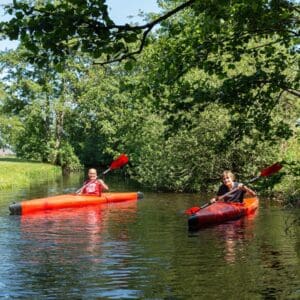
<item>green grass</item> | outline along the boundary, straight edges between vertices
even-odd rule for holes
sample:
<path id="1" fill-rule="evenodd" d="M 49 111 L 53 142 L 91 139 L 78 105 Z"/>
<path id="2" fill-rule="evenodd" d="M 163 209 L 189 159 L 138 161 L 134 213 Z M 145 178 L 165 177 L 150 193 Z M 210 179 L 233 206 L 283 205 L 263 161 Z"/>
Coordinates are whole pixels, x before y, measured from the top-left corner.
<path id="1" fill-rule="evenodd" d="M 0 160 L 0 189 L 9 188 L 19 186 L 26 186 L 35 181 L 39 182 L 46 181 L 60 174 L 61 174 L 61 168 L 57 166 L 33 161 L 26 161 L 11 157 L 2 157 Z"/>

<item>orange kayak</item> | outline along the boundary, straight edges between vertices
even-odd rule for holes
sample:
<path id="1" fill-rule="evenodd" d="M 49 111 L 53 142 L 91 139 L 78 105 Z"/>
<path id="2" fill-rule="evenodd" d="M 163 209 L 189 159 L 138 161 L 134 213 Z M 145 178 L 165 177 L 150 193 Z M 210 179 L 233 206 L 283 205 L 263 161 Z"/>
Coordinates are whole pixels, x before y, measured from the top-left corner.
<path id="1" fill-rule="evenodd" d="M 210 225 L 222 223 L 228 221 L 237 219 L 250 214 L 254 213 L 258 207 L 259 201 L 257 197 L 248 198 L 244 199 L 244 203 L 217 202 L 210 205 L 200 210 L 188 218 L 188 222 L 189 230 L 195 230 L 205 226 Z"/>
<path id="2" fill-rule="evenodd" d="M 40 211 L 49 210 L 53 210 L 65 208 L 75 208 L 87 206 L 92 205 L 98 205 L 112 202 L 133 201 L 143 198 L 143 194 L 140 192 L 125 192 L 123 193 L 104 193 L 100 196 L 89 195 L 67 194 L 48 197 L 30 200 L 25 200 L 18 203 L 15 203 L 9 206 L 10 214 L 15 215 L 22 215 Z"/>

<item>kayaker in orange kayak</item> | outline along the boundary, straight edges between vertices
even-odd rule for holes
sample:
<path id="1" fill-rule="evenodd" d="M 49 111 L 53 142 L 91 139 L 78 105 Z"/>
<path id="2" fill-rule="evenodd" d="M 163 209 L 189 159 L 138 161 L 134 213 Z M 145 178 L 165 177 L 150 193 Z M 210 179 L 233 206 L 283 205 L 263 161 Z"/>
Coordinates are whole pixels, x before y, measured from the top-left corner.
<path id="1" fill-rule="evenodd" d="M 76 193 L 83 195 L 96 195 L 101 196 L 102 190 L 107 190 L 109 189 L 107 185 L 105 184 L 103 180 L 97 178 L 97 170 L 93 168 L 90 168 L 88 172 L 88 175 L 89 179 L 85 181 L 83 187 Z"/>
<path id="2" fill-rule="evenodd" d="M 222 185 L 220 186 L 216 197 L 215 197 L 210 200 L 210 203 L 213 203 L 219 200 L 223 200 L 225 202 L 238 202 L 243 203 L 244 196 L 247 192 L 250 196 L 256 196 L 256 192 L 251 189 L 243 184 L 235 181 L 235 177 L 233 173 L 231 171 L 227 170 L 223 172 L 221 177 L 222 181 Z"/>

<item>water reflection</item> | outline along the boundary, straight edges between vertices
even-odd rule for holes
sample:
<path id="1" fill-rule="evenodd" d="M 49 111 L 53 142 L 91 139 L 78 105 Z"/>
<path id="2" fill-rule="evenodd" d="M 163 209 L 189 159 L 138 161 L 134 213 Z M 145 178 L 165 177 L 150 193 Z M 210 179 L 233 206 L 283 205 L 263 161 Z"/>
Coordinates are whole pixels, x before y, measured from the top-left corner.
<path id="1" fill-rule="evenodd" d="M 31 241 L 40 247 L 36 251 L 63 251 L 61 252 L 75 251 L 88 254 L 92 260 L 96 259 L 99 254 L 99 249 L 101 248 L 102 238 L 108 228 L 108 223 L 115 222 L 124 226 L 126 223 L 133 222 L 136 211 L 137 205 L 136 201 L 129 201 L 121 203 L 112 203 L 73 209 L 65 209 L 53 211 L 46 211 L 28 215 L 21 216 L 21 223 L 20 230 L 22 239 Z M 113 234 L 113 238 L 122 240 L 126 239 L 126 232 L 123 230 Z M 64 254 L 60 259 L 77 259 L 81 257 L 74 255 L 68 256 Z M 46 256 L 49 260 L 49 255 L 32 256 L 33 263 L 37 259 L 42 259 Z"/>
<path id="2" fill-rule="evenodd" d="M 121 288 L 126 289 L 131 272 L 128 261 L 131 252 L 129 240 L 128 226 L 135 221 L 137 206 L 136 200 L 127 202 L 104 204 L 100 206 L 93 206 L 76 209 L 68 209 L 53 211 L 41 212 L 20 217 L 20 240 L 27 241 L 18 250 L 18 257 L 14 258 L 15 262 L 19 262 L 26 257 L 26 269 L 20 264 L 16 266 L 30 278 L 30 285 L 40 290 L 40 294 L 45 294 L 48 290 L 57 295 L 62 294 L 56 290 L 62 288 L 69 281 L 68 294 L 72 290 L 82 289 L 83 281 L 89 295 L 111 292 L 109 287 L 117 285 Z M 110 224 L 118 224 L 113 226 Z"/>
<path id="3" fill-rule="evenodd" d="M 223 247 L 224 251 L 224 260 L 229 264 L 235 264 L 236 260 L 241 258 L 244 254 L 250 242 L 254 238 L 255 221 L 258 211 L 255 211 L 254 213 L 236 220 L 230 221 L 216 225 L 203 228 L 198 231 L 195 235 L 200 235 L 203 230 L 208 230 L 214 239 L 215 238 L 218 242 L 219 246 Z"/>
<path id="4" fill-rule="evenodd" d="M 231 264 L 236 262 L 237 257 L 240 257 L 241 254 L 245 252 L 246 246 L 251 240 L 254 236 L 255 217 L 257 214 L 257 210 L 254 214 L 247 216 L 235 221 L 229 222 L 225 224 L 221 224 L 217 226 L 216 231 L 221 241 L 223 240 L 225 245 L 224 252 L 224 258 L 226 262 Z"/>

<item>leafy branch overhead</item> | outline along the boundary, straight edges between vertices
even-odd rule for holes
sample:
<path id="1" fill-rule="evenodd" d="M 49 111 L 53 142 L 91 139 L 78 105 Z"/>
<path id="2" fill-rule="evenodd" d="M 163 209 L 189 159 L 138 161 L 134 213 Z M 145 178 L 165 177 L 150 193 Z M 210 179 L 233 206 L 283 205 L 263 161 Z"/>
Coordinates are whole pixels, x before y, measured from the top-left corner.
<path id="1" fill-rule="evenodd" d="M 31 4 L 26 1 L 16 1 L 11 5 L 6 6 L 6 12 L 14 17 L 10 21 L 1 23 L 1 32 L 3 36 L 7 36 L 10 40 L 15 40 L 19 39 L 23 44 L 31 53 L 31 61 L 40 64 L 46 63 L 49 55 L 53 57 L 55 63 L 63 61 L 67 56 L 72 55 L 78 51 L 89 54 L 95 59 L 100 59 L 103 64 L 122 60 L 133 56 L 140 53 L 146 45 L 146 40 L 148 35 L 154 26 L 187 7 L 192 5 L 195 0 L 191 0 L 178 6 L 152 21 L 144 25 L 129 25 L 131 24 L 119 25 L 115 24 L 108 14 L 108 8 L 104 0 L 69 0 L 67 1 L 57 1 L 52 2 L 48 1 L 35 1 Z"/>
<path id="2" fill-rule="evenodd" d="M 0 24 L 1 34 L 13 40 L 19 39 L 30 52 L 31 61 L 41 64 L 46 63 L 50 56 L 55 63 L 63 62 L 65 57 L 71 55 L 78 51 L 90 54 L 96 63 L 103 64 L 122 60 L 128 58 L 132 58 L 144 49 L 149 34 L 155 25 L 160 24 L 175 15 L 189 8 L 196 17 L 201 15 L 205 21 L 199 35 L 199 46 L 211 48 L 207 50 L 216 51 L 223 48 L 234 50 L 237 56 L 243 44 L 252 37 L 278 35 L 283 43 L 288 43 L 293 38 L 299 38 L 299 6 L 293 1 L 238 0 L 232 1 L 228 5 L 227 1 L 202 1 L 190 0 L 178 5 L 178 1 L 165 1 L 163 14 L 143 25 L 133 25 L 129 24 L 119 25 L 115 24 L 108 14 L 108 7 L 105 0 L 76 0 L 54 1 L 13 1 L 13 4 L 6 6 L 7 13 L 13 16 L 11 20 Z M 206 45 L 213 41 L 215 46 Z"/>

